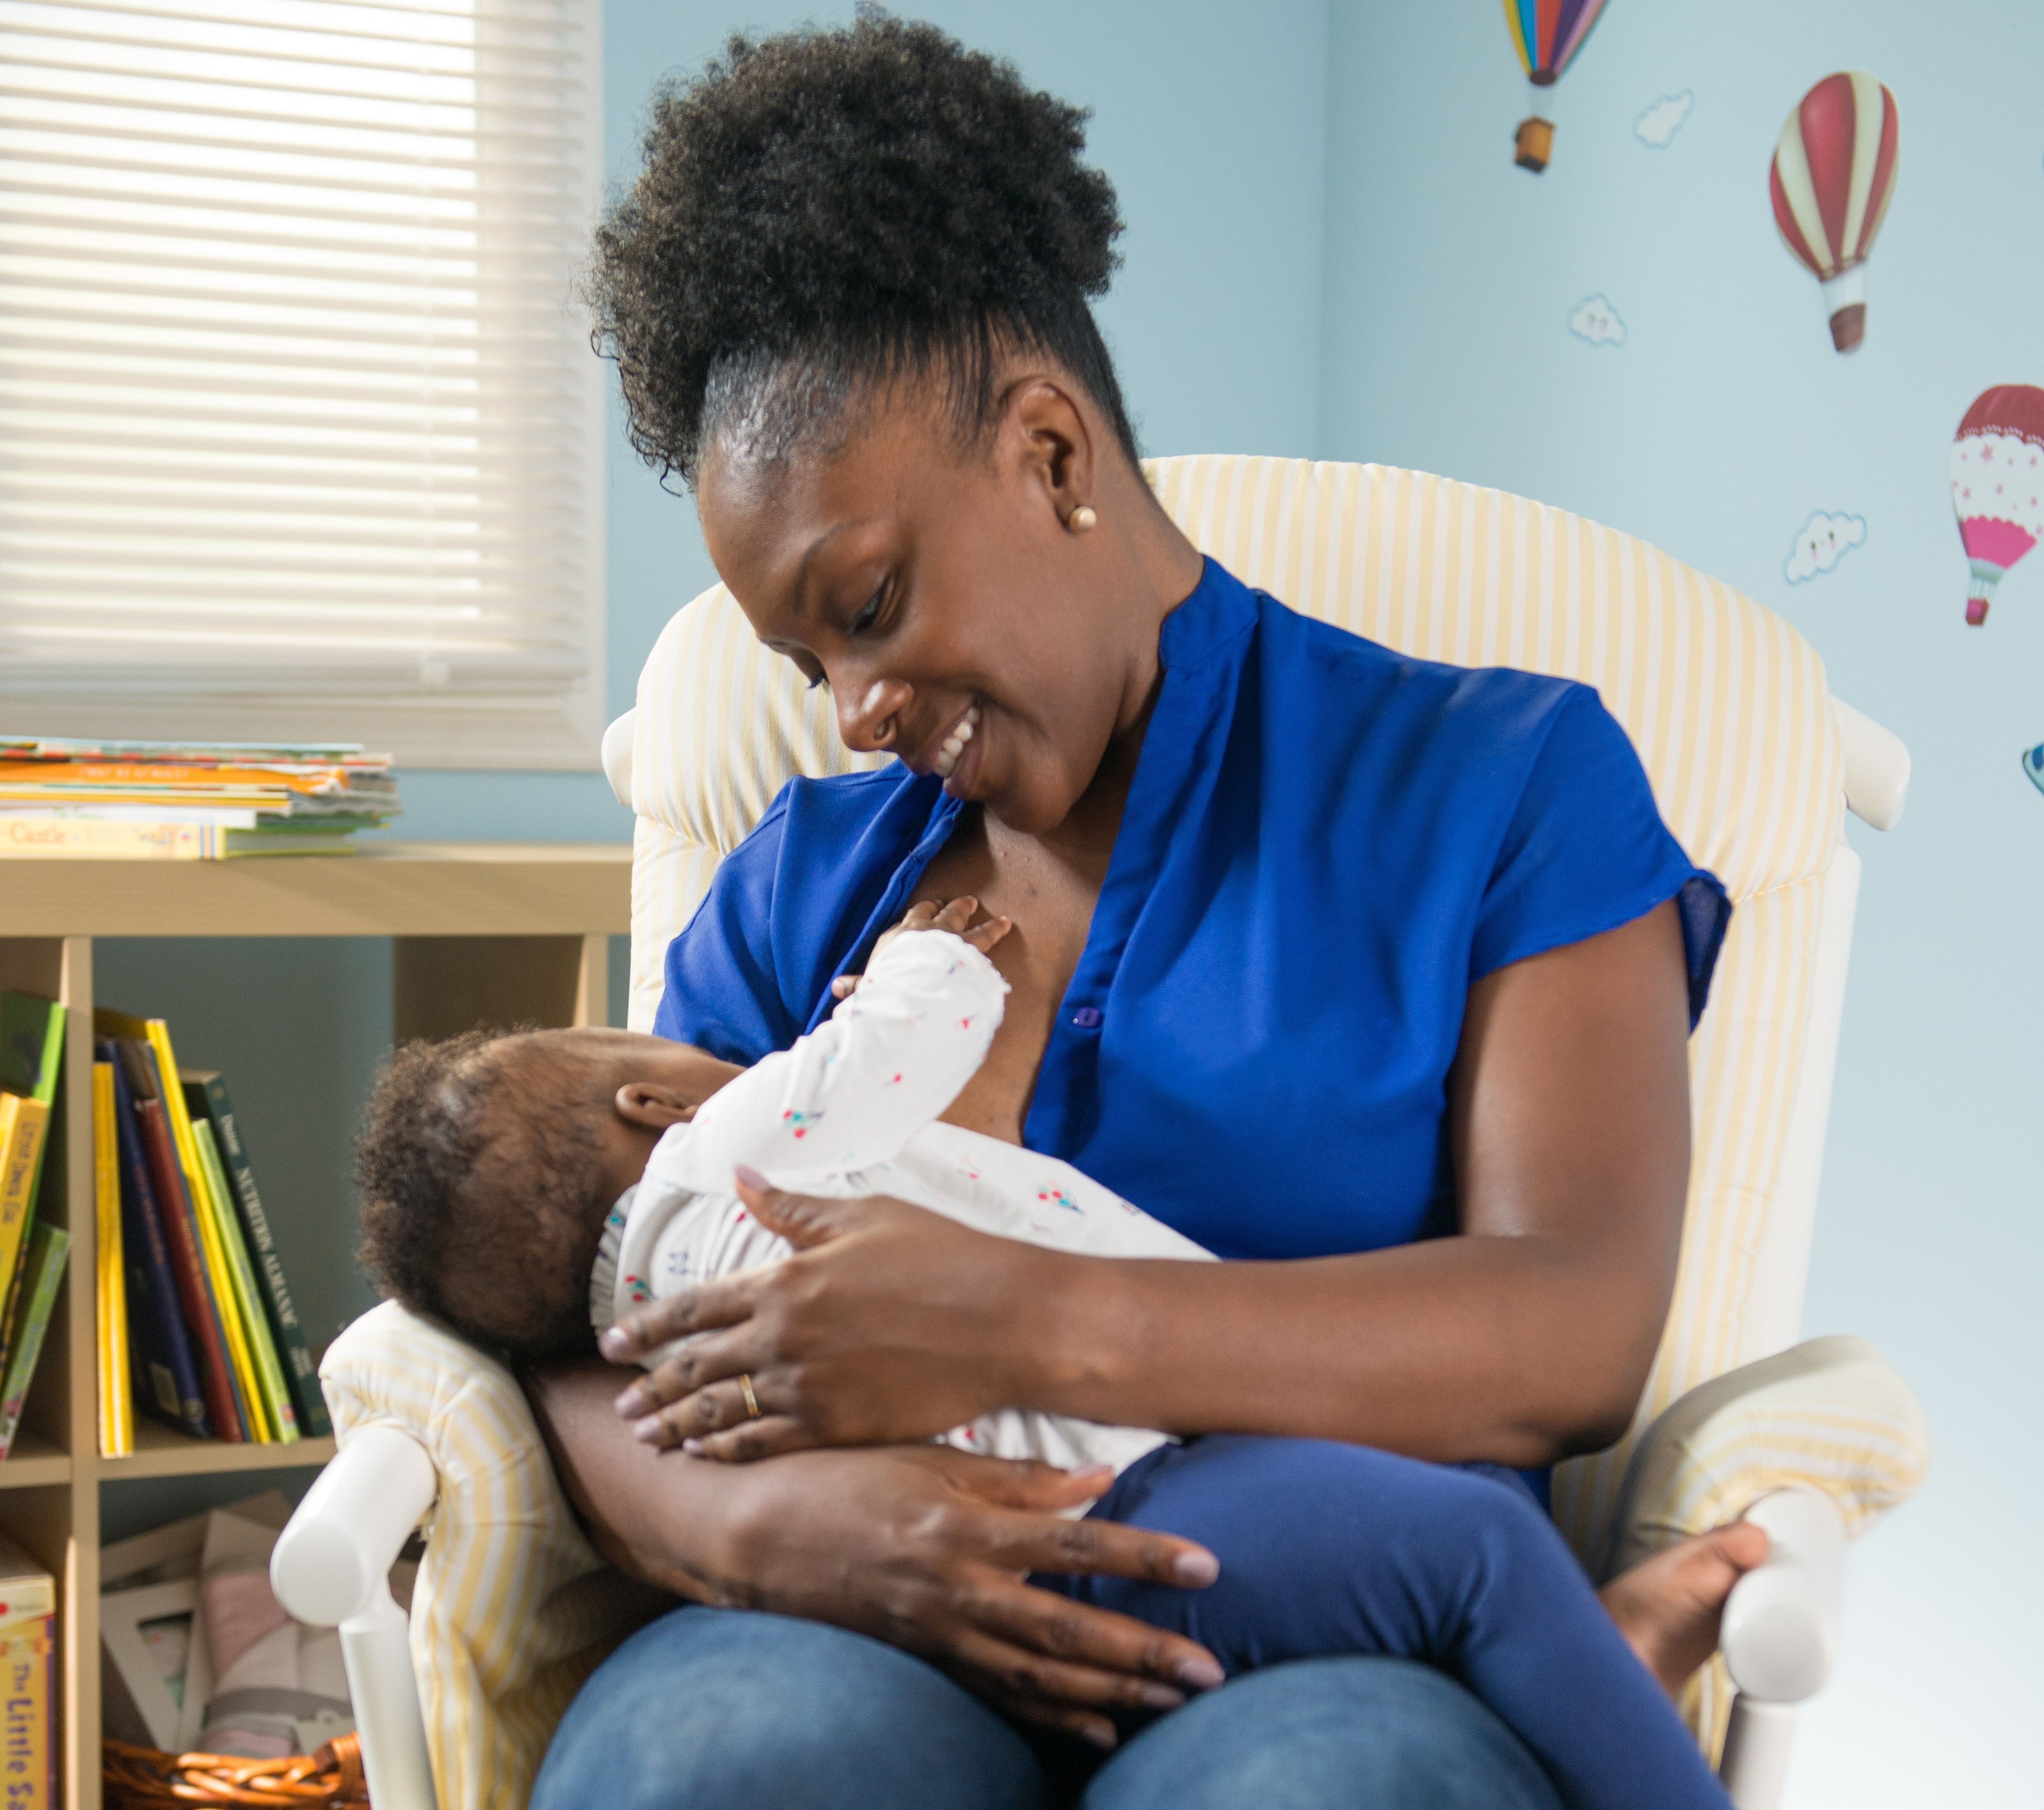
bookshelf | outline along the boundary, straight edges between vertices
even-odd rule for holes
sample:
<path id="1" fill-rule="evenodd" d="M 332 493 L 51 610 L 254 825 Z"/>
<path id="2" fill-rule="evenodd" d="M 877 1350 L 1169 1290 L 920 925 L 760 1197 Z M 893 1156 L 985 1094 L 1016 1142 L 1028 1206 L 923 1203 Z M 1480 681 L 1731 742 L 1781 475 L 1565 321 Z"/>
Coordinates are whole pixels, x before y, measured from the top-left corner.
<path id="1" fill-rule="evenodd" d="M 346 856 L 254 859 L 224 863 L 0 862 L 0 986 L 59 997 L 68 1009 L 61 1090 L 53 1117 L 38 1210 L 71 1233 L 71 1259 L 14 1451 L 0 1466 L 0 1529 L 33 1554 L 58 1578 L 62 1772 L 67 1810 L 101 1810 L 98 1593 L 102 1485 L 132 1480 L 299 1469 L 332 1457 L 331 1439 L 268 1446 L 194 1441 L 138 1417 L 133 1454 L 107 1460 L 97 1451 L 94 1179 L 90 1074 L 94 938 L 378 936 L 394 940 L 393 1020 L 397 1037 L 444 1036 L 482 1023 L 602 1024 L 607 1016 L 609 936 L 629 931 L 631 851 L 628 845 L 382 843 Z"/>

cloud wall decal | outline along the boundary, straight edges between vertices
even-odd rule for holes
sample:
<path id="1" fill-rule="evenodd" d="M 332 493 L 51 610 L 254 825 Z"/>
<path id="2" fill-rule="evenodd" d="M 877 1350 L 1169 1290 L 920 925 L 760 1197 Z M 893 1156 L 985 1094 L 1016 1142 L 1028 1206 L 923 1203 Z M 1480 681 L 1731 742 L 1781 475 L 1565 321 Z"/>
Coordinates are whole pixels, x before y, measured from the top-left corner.
<path id="1" fill-rule="evenodd" d="M 1868 532 L 1864 517 L 1848 513 L 1831 513 L 1820 510 L 1813 512 L 1797 533 L 1784 567 L 1785 576 L 1791 584 L 1807 582 L 1832 570 L 1847 551 L 1864 544 Z"/>
<path id="2" fill-rule="evenodd" d="M 1635 123 L 1635 133 L 1642 142 L 1651 148 L 1665 148 L 1683 126 L 1695 103 L 1693 92 L 1686 89 L 1673 94 L 1664 95 L 1638 117 Z"/>
<path id="3" fill-rule="evenodd" d="M 1567 319 L 1569 331 L 1594 346 L 1622 347 L 1628 336 L 1626 324 L 1608 299 L 1600 293 L 1589 296 L 1578 303 Z"/>

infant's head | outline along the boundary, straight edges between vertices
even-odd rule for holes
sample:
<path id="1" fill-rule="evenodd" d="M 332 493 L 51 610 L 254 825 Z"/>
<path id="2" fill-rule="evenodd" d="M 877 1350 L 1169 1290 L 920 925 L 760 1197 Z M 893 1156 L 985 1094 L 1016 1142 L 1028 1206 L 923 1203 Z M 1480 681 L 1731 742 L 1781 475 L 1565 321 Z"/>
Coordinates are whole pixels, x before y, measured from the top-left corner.
<path id="1" fill-rule="evenodd" d="M 440 1043 L 413 1042 L 394 1051 L 380 1074 L 357 1144 L 356 1178 L 364 1195 L 363 1262 L 382 1289 L 410 1309 L 436 1318 L 478 1345 L 525 1358 L 594 1349 L 587 1306 L 590 1278 L 606 1216 L 620 1194 L 640 1179 L 658 1139 L 740 1070 L 702 1051 L 659 1038 L 607 1029 L 471 1032 Z"/>

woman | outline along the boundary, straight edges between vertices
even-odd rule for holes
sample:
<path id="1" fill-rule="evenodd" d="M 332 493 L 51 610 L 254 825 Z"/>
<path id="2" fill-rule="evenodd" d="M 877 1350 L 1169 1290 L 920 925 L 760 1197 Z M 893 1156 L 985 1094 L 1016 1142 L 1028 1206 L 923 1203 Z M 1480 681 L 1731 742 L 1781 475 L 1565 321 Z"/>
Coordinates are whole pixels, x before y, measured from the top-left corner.
<path id="1" fill-rule="evenodd" d="M 1319 1660 L 1221 1683 L 1212 1654 L 1104 1605 L 1212 1581 L 1215 1558 L 1188 1539 L 1058 1514 L 1089 1492 L 1055 1473 L 992 1464 L 920 1442 L 987 1408 L 1020 1405 L 1175 1431 L 1300 1434 L 1532 1473 L 1615 1438 L 1636 1403 L 1671 1293 L 1689 1162 L 1685 1049 L 1727 908 L 1662 828 L 1631 747 L 1589 692 L 1550 680 L 1426 667 L 1293 616 L 1201 559 L 1151 497 L 1088 297 L 1105 289 L 1119 222 L 1105 179 L 1079 163 L 1081 117 L 928 29 L 875 19 L 750 45 L 658 105 L 641 181 L 603 229 L 594 293 L 641 453 L 694 486 L 712 557 L 762 639 L 830 690 L 847 744 L 901 757 L 883 772 L 784 792 L 671 951 L 659 1029 L 750 1063 L 826 1014 L 832 987 L 912 901 L 972 895 L 1016 925 L 997 953 L 1012 993 L 991 1056 L 948 1118 L 1062 1155 L 1234 1262 L 1174 1266 L 1063 1257 L 975 1235 L 896 1202 L 755 1199 L 803 1255 L 651 1310 L 610 1355 L 625 1358 L 687 1330 L 712 1335 L 625 1390 L 599 1365 L 544 1374 L 533 1389 L 564 1478 L 610 1554 L 701 1606 L 681 1608 L 629 1643 L 587 1685 L 555 1738 L 535 1804 L 1005 1806 L 1044 1803 L 1085 1772 L 1046 1727 L 1111 1749 L 1133 1715 L 1167 1709 L 1085 1785 L 1087 1804 L 1543 1806 L 1556 1800 L 1528 1754 L 1442 1674 L 1385 1659 Z M 1644 1657 L 1672 1681 L 1708 1653 L 1723 1595 L 1765 1542 L 1742 1528 L 1657 1560 L 1607 1599 L 1623 1626 L 1629 1589 L 1692 1604 L 1680 1636 Z M 1024 1581 L 1030 1573 L 1090 1580 L 1068 1595 Z"/>

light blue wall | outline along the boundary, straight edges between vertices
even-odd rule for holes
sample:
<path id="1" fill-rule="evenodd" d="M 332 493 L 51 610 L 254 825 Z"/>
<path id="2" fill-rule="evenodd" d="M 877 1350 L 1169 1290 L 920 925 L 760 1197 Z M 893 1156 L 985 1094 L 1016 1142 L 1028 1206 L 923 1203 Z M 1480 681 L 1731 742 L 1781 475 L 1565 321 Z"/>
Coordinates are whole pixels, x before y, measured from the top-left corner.
<path id="1" fill-rule="evenodd" d="M 1560 87 L 1554 161 L 1539 178 L 1512 167 L 1510 140 L 1527 94 L 1496 4 L 1416 6 L 1336 0 L 1331 28 L 1321 454 L 1416 466 L 1522 492 L 1644 536 L 1783 612 L 1826 658 L 1835 690 L 1904 736 L 1916 762 L 1908 816 L 1887 836 L 1852 826 L 1866 867 L 1805 1328 L 1869 1335 L 1919 1390 L 1937 1436 L 1937 1468 L 1923 1496 L 1855 1553 L 1842 1675 L 1812 1712 L 1793 1777 L 1792 1806 L 2036 1804 L 2034 1724 L 2044 1691 L 2044 1574 L 2025 1535 L 2044 1487 L 2036 1405 L 2044 1389 L 2032 1301 L 2044 1256 L 2044 1147 L 2037 1135 L 2035 1022 L 2044 992 L 2044 943 L 2034 929 L 2044 877 L 2044 802 L 2019 772 L 2018 751 L 2044 737 L 2044 555 L 2011 572 L 1984 629 L 1963 624 L 1967 574 L 1948 501 L 1948 450 L 1968 403 L 1991 383 L 2043 381 L 2044 8 L 2012 3 L 1654 6 L 1615 0 Z M 1897 96 L 1902 153 L 1896 197 L 1869 265 L 1867 341 L 1850 358 L 1831 351 L 1814 282 L 1779 244 L 1767 200 L 1767 167 L 1785 117 L 1818 78 L 1870 68 Z M 1828 573 L 1792 585 L 1783 570 L 1796 528 L 1816 509 L 1864 517 L 1867 538 Z M 1604 294 L 1627 323 L 1623 346 L 1587 344 L 1565 325 L 1576 303 Z M 1641 143 L 1633 122 L 1661 96 L 1687 90 L 1694 110 L 1665 149 Z"/>

